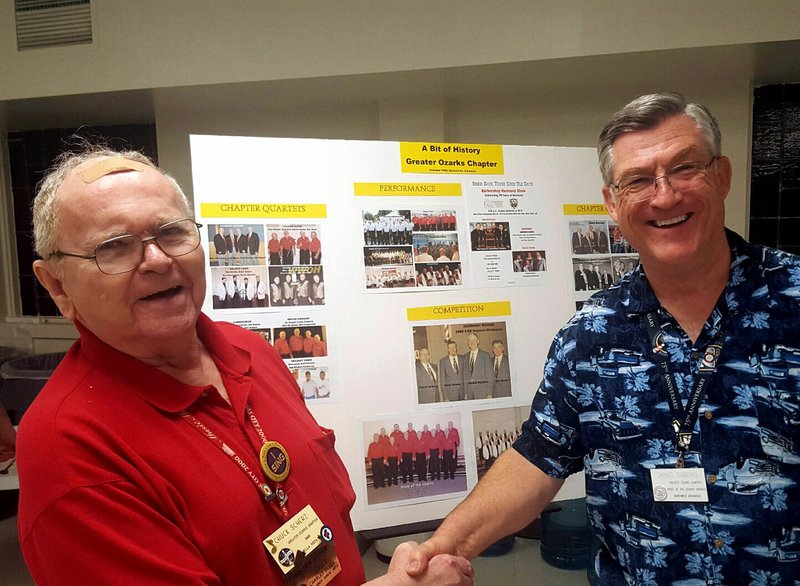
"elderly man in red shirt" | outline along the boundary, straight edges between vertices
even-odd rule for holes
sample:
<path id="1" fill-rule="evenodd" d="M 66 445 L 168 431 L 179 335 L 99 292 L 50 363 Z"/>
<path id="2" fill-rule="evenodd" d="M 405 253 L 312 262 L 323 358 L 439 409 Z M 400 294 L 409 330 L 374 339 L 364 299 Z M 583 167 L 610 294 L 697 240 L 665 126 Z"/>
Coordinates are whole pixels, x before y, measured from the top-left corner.
<path id="1" fill-rule="evenodd" d="M 278 354 L 258 335 L 228 323 L 214 323 L 199 311 L 206 296 L 206 260 L 200 244 L 200 229 L 178 184 L 140 153 L 98 149 L 64 156 L 44 179 L 34 204 L 35 273 L 65 318 L 75 323 L 80 336 L 24 416 L 17 443 L 20 484 L 18 527 L 23 554 L 37 585 L 99 583 L 165 585 L 283 584 L 286 567 L 298 581 L 317 581 L 320 567 L 333 579 L 328 584 L 347 586 L 365 581 L 349 514 L 355 498 L 344 466 L 334 450 L 334 432 L 319 426 L 299 396 L 296 383 Z M 262 545 L 279 540 L 302 517 L 329 528 L 330 541 L 311 535 L 303 556 Z M 427 583 L 439 585 L 444 578 L 470 584 L 471 569 L 465 559 L 443 558 Z M 412 545 L 398 548 L 398 562 L 376 584 L 398 584 Z"/>

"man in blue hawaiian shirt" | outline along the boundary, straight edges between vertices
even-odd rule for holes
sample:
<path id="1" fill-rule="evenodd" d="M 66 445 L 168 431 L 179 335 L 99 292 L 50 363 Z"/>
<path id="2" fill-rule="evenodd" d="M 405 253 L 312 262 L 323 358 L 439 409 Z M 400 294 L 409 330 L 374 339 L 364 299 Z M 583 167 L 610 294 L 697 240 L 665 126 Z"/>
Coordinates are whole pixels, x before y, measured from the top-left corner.
<path id="1" fill-rule="evenodd" d="M 601 542 L 590 581 L 599 584 L 797 584 L 800 573 L 800 310 L 800 258 L 749 243 L 724 228 L 724 202 L 731 183 L 731 163 L 721 152 L 719 127 L 709 111 L 674 94 L 640 96 L 616 114 L 599 136 L 598 149 L 606 206 L 629 243 L 639 252 L 641 264 L 607 290 L 596 294 L 556 335 L 547 358 L 543 380 L 534 397 L 531 415 L 513 449 L 505 452 L 467 498 L 416 553 L 407 571 L 414 575 L 434 553 L 447 552 L 473 557 L 499 538 L 525 526 L 540 513 L 570 474 L 584 470 L 590 524 Z"/>

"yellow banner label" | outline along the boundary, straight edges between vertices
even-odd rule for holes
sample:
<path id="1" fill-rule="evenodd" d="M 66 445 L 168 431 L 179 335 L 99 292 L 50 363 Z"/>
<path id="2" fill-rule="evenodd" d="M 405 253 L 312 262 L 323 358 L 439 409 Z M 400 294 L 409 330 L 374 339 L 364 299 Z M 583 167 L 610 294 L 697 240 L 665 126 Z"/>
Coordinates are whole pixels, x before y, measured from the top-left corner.
<path id="1" fill-rule="evenodd" d="M 608 215 L 608 212 L 604 204 L 563 204 L 563 213 L 568 216 L 573 215 Z"/>
<path id="2" fill-rule="evenodd" d="M 510 301 L 501 301 L 499 302 L 494 302 L 459 304 L 430 306 L 425 307 L 407 308 L 407 317 L 409 321 L 419 321 L 438 320 L 451 318 L 474 317 L 489 317 L 496 316 L 511 315 L 511 306 Z"/>
<path id="3" fill-rule="evenodd" d="M 462 192 L 460 183 L 354 183 L 354 196 L 461 196 Z"/>
<path id="4" fill-rule="evenodd" d="M 200 210 L 201 217 L 206 218 L 327 218 L 326 204 L 286 203 L 247 203 L 237 202 L 235 203 L 201 203 Z"/>
<path id="5" fill-rule="evenodd" d="M 502 145 L 466 144 L 401 142 L 400 147 L 402 173 L 448 173 L 471 174 L 504 174 Z"/>

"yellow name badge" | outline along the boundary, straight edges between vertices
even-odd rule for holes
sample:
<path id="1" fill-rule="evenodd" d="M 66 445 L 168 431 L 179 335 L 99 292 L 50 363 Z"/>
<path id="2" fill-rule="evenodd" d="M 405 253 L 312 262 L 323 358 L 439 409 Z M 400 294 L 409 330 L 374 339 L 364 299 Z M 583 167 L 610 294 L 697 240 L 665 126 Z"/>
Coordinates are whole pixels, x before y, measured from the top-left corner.
<path id="1" fill-rule="evenodd" d="M 329 527 L 324 525 L 310 505 L 308 505 L 263 541 L 264 546 L 283 573 L 287 584 L 304 584 L 310 586 L 323 586 L 328 583 L 342 570 L 333 543 L 333 535 Z"/>

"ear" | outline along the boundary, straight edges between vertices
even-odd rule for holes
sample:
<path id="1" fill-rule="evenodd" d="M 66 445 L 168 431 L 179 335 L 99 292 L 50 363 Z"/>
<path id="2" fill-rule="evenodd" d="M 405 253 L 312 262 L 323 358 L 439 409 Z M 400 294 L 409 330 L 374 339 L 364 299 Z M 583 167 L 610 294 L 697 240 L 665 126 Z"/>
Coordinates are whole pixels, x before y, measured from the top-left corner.
<path id="1" fill-rule="evenodd" d="M 36 260 L 33 264 L 33 269 L 36 276 L 41 285 L 47 289 L 51 297 L 64 317 L 71 321 L 75 321 L 77 313 L 73 304 L 64 288 L 62 278 L 54 262 L 42 260 Z"/>
<path id="2" fill-rule="evenodd" d="M 614 221 L 618 224 L 617 210 L 618 212 L 617 205 L 615 201 L 608 185 L 606 185 L 602 188 L 602 192 L 605 204 L 609 214 Z"/>

